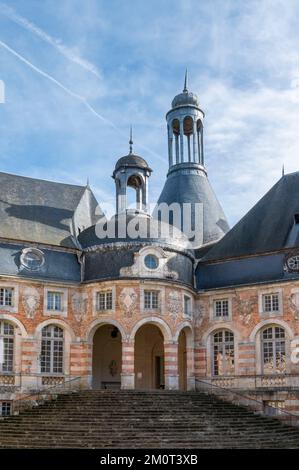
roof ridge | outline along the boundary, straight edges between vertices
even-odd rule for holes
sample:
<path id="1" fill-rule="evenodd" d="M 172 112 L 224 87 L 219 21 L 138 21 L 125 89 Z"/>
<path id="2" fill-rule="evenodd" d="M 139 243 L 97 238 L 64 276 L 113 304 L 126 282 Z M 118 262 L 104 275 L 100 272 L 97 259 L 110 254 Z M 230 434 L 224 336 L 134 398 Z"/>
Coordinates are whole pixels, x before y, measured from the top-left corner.
<path id="1" fill-rule="evenodd" d="M 70 183 L 66 183 L 55 181 L 45 179 L 41 178 L 35 178 L 27 176 L 15 174 L 13 173 L 4 172 L 0 171 L 0 175 L 5 175 L 28 180 L 42 182 L 53 184 L 56 184 L 65 186 L 69 186 L 79 188 L 81 188 L 83 191 L 86 187 L 86 185 L 77 185 Z"/>

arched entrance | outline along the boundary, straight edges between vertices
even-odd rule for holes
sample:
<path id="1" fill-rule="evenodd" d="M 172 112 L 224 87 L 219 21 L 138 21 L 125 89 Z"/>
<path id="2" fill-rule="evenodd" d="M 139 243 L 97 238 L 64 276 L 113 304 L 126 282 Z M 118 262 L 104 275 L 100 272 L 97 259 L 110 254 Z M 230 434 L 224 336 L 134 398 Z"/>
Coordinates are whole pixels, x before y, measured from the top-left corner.
<path id="1" fill-rule="evenodd" d="M 120 388 L 121 384 L 122 349 L 122 343 L 121 334 L 119 330 L 115 325 L 106 324 L 99 327 L 96 331 L 93 338 L 92 375 L 93 378 L 92 383 L 94 389 L 107 388 Z"/>
<path id="2" fill-rule="evenodd" d="M 164 372 L 164 340 L 162 332 L 156 325 L 150 324 L 145 324 L 139 328 L 135 336 L 135 389 L 161 389 L 165 387 Z"/>
<path id="3" fill-rule="evenodd" d="M 182 390 L 187 390 L 187 343 L 185 330 L 184 329 L 180 332 L 178 340 L 178 363 L 179 383 L 179 389 Z"/>

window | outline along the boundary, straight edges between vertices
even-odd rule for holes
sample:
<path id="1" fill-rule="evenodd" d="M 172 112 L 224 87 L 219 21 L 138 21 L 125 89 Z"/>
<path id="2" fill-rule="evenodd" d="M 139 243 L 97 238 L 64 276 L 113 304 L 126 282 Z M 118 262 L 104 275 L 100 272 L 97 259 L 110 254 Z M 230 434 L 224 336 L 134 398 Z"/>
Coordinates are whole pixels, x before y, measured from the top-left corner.
<path id="1" fill-rule="evenodd" d="M 159 305 L 159 292 L 157 291 L 144 291 L 144 309 L 158 309 Z"/>
<path id="2" fill-rule="evenodd" d="M 12 288 L 0 288 L 0 306 L 13 306 L 13 293 L 14 289 Z"/>
<path id="3" fill-rule="evenodd" d="M 41 373 L 63 373 L 63 366 L 64 344 L 64 334 L 63 330 L 59 327 L 55 325 L 50 325 L 43 328 L 42 331 L 41 356 L 40 355 L 41 367 Z"/>
<path id="4" fill-rule="evenodd" d="M 56 292 L 48 291 L 47 294 L 47 309 L 49 310 L 58 311 L 62 311 L 63 309 L 62 305 L 63 293 L 61 292 Z"/>
<path id="5" fill-rule="evenodd" d="M 26 248 L 22 250 L 22 253 L 20 259 L 22 266 L 23 266 L 30 271 L 36 271 L 40 269 L 43 265 L 45 260 L 44 259 L 44 255 L 42 251 L 38 249 L 34 248 Z"/>
<path id="6" fill-rule="evenodd" d="M 231 331 L 227 330 L 221 330 L 213 335 L 212 353 L 213 359 L 212 368 L 213 374 L 217 376 L 222 375 L 230 375 L 234 374 L 234 335 Z"/>
<path id="7" fill-rule="evenodd" d="M 191 298 L 188 296 L 184 295 L 184 315 L 189 316 L 191 316 Z"/>
<path id="8" fill-rule="evenodd" d="M 284 329 L 276 326 L 266 328 L 261 335 L 262 349 L 263 373 L 280 373 L 285 372 L 286 368 L 286 354 L 285 333 Z"/>
<path id="9" fill-rule="evenodd" d="M 228 318 L 229 316 L 229 303 L 228 299 L 220 299 L 214 301 L 214 318 Z"/>
<path id="10" fill-rule="evenodd" d="M 14 326 L 7 322 L 1 321 L 0 324 L 0 372 L 13 372 L 14 347 Z"/>
<path id="11" fill-rule="evenodd" d="M 11 402 L 3 401 L 5 402 L 0 402 L 0 416 L 10 416 L 12 411 Z"/>
<path id="12" fill-rule="evenodd" d="M 112 291 L 107 291 L 103 292 L 98 292 L 96 298 L 96 308 L 98 311 L 107 310 L 112 310 L 113 306 L 113 300 Z"/>
<path id="13" fill-rule="evenodd" d="M 145 256 L 144 260 L 145 266 L 149 269 L 153 270 L 158 268 L 159 262 L 158 258 L 155 255 L 149 254 Z"/>
<path id="14" fill-rule="evenodd" d="M 263 306 L 263 312 L 279 312 L 280 308 L 279 295 L 278 293 L 272 293 L 270 294 L 265 294 L 262 296 Z"/>

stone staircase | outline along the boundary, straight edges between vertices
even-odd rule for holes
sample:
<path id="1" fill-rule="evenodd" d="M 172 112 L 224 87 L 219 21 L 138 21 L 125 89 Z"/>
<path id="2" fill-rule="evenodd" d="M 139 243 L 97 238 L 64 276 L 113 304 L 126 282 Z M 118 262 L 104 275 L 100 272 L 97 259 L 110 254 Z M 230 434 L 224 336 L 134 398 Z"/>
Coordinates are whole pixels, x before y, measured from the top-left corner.
<path id="1" fill-rule="evenodd" d="M 242 407 L 221 401 L 215 397 L 201 392 L 141 391 L 86 390 L 60 395 L 55 399 L 15 416 L 0 419 L 0 448 L 7 448 L 144 448 L 299 448 L 299 428 L 285 426 L 278 420 L 256 415 Z"/>

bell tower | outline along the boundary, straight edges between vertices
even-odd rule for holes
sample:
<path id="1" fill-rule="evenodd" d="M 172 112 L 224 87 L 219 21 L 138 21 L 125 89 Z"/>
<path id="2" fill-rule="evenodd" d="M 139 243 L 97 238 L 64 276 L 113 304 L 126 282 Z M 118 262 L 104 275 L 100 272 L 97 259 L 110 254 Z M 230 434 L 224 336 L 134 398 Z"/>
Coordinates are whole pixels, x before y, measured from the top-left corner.
<path id="1" fill-rule="evenodd" d="M 148 213 L 148 179 L 152 171 L 145 160 L 141 157 L 133 153 L 132 127 L 131 126 L 129 145 L 129 154 L 119 159 L 117 162 L 112 176 L 115 180 L 116 192 L 116 214 L 127 212 L 139 212 Z M 134 208 L 129 208 L 127 198 L 127 187 L 134 188 L 136 196 Z"/>
<path id="2" fill-rule="evenodd" d="M 186 71 L 183 91 L 174 97 L 171 108 L 166 114 L 168 142 L 168 153 L 169 167 L 166 181 L 153 214 L 155 218 L 168 222 L 163 219 L 163 205 L 169 208 L 174 204 L 180 207 L 180 217 L 169 221 L 179 229 L 185 232 L 184 223 L 184 210 L 188 210 L 189 225 L 196 234 L 196 240 L 192 246 L 196 249 L 216 242 L 223 237 L 229 228 L 225 215 L 207 177 L 207 171 L 204 164 L 204 146 L 203 131 L 204 113 L 201 108 L 197 95 L 188 90 L 188 77 Z"/>
<path id="3" fill-rule="evenodd" d="M 184 163 L 193 163 L 204 167 L 203 136 L 203 128 L 204 112 L 200 109 L 198 97 L 193 93 L 188 91 L 188 76 L 186 70 L 183 92 L 177 95 L 172 102 L 172 109 L 166 115 L 168 134 L 168 146 L 169 168 L 174 165 L 178 165 Z"/>

